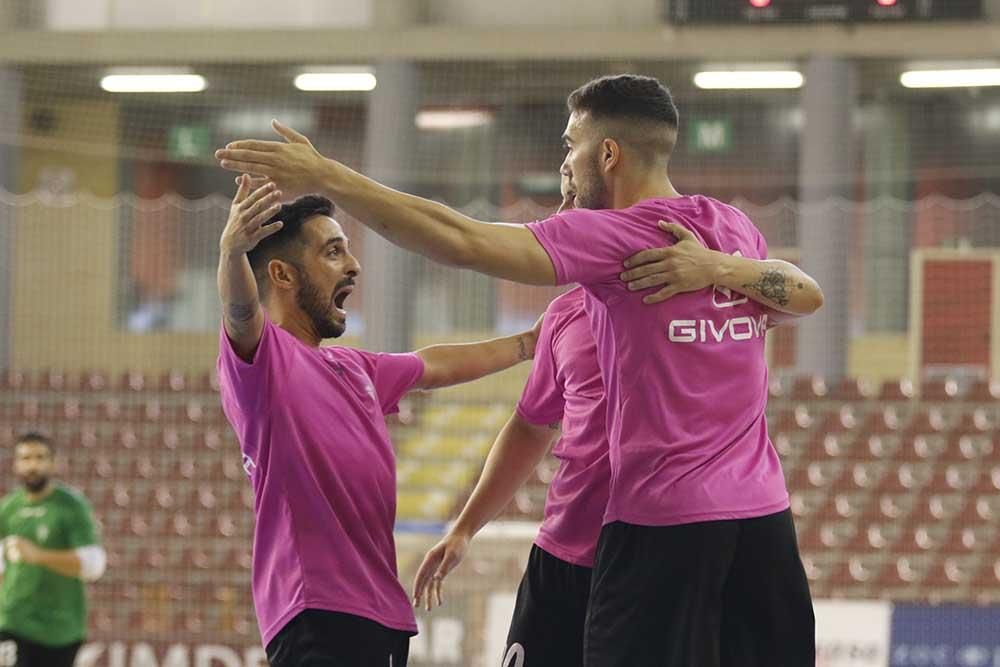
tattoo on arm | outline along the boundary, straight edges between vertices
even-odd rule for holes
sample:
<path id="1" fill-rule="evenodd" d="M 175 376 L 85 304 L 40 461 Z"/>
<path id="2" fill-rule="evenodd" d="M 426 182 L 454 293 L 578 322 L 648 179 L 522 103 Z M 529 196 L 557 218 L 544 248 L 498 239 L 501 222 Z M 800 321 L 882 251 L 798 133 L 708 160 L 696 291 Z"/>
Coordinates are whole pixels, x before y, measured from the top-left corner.
<path id="1" fill-rule="evenodd" d="M 517 343 L 518 341 L 518 351 L 519 359 L 523 361 L 529 359 L 530 357 L 528 354 L 524 338 L 524 336 L 518 336 Z"/>
<path id="2" fill-rule="evenodd" d="M 556 422 L 548 425 L 549 429 L 557 431 L 561 429 L 561 422 Z"/>
<path id="3" fill-rule="evenodd" d="M 248 304 L 236 304 L 234 303 L 226 304 L 225 315 L 228 322 L 236 328 L 242 329 L 244 325 L 253 319 L 259 307 L 259 302 L 255 301 Z"/>
<path id="4" fill-rule="evenodd" d="M 753 283 L 744 284 L 742 288 L 753 290 L 762 296 L 781 306 L 787 305 L 789 301 L 789 295 L 787 285 L 787 278 L 782 271 L 775 269 L 767 269 L 762 273 L 757 282 Z"/>

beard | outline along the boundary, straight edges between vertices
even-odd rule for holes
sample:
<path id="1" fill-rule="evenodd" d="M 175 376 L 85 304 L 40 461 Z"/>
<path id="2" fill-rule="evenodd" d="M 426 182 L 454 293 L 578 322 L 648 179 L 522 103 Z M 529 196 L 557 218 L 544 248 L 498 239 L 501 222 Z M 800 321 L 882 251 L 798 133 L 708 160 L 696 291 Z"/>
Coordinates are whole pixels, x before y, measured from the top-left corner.
<path id="1" fill-rule="evenodd" d="M 43 490 L 49 482 L 49 478 L 46 476 L 32 474 L 21 478 L 22 483 L 26 490 L 31 493 L 37 493 Z"/>
<path id="2" fill-rule="evenodd" d="M 578 177 L 574 177 L 573 182 L 576 188 L 575 207 L 581 209 L 597 210 L 610 208 L 609 195 L 606 185 L 597 173 L 596 164 L 593 170 L 582 174 Z"/>
<path id="3" fill-rule="evenodd" d="M 296 303 L 309 318 L 315 330 L 323 339 L 340 337 L 346 329 L 345 323 L 337 319 L 332 294 L 325 296 L 321 290 L 309 280 L 305 273 L 301 272 L 303 283 L 296 294 Z M 337 292 L 346 281 L 341 281 L 333 293 Z M 349 279 L 344 280 L 354 282 Z"/>

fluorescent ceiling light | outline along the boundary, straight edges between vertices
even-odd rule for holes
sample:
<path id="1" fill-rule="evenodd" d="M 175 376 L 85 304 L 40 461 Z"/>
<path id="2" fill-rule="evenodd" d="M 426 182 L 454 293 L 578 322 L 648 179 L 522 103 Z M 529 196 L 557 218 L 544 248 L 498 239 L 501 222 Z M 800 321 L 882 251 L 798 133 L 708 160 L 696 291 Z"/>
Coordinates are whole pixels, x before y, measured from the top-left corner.
<path id="1" fill-rule="evenodd" d="M 696 73 L 693 81 L 698 88 L 710 90 L 759 89 L 794 89 L 801 88 L 804 82 L 804 77 L 800 72 L 792 70 L 774 70 L 770 71 L 750 70 L 745 71 L 733 70 L 725 71 L 704 71 Z"/>
<path id="2" fill-rule="evenodd" d="M 419 129 L 426 130 L 448 130 L 481 127 L 493 122 L 493 113 L 487 110 L 477 109 L 429 109 L 419 111 L 416 116 L 416 124 Z"/>
<path id="3" fill-rule="evenodd" d="M 174 93 L 197 92 L 203 91 L 206 87 L 206 81 L 204 77 L 192 73 L 188 70 L 147 70 L 141 69 L 133 69 L 111 70 L 101 80 L 101 88 L 107 92 L 122 93 Z"/>
<path id="4" fill-rule="evenodd" d="M 304 91 L 370 91 L 376 88 L 377 82 L 375 75 L 368 69 L 341 69 L 305 72 L 295 77 L 294 84 L 297 89 Z"/>
<path id="5" fill-rule="evenodd" d="M 904 72 L 900 78 L 901 84 L 907 88 L 950 88 L 973 87 L 1000 86 L 1000 68 L 976 68 L 974 69 L 956 69 L 916 70 Z"/>

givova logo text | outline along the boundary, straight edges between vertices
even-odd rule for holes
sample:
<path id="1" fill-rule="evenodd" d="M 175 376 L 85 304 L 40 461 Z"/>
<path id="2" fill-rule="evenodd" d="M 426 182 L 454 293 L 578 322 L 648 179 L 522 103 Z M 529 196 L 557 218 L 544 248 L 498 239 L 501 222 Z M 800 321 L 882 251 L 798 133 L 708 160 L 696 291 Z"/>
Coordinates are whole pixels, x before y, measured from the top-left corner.
<path id="1" fill-rule="evenodd" d="M 744 316 L 725 320 L 718 324 L 714 321 L 706 319 L 694 320 L 672 320 L 668 326 L 668 338 L 671 342 L 682 343 L 721 343 L 728 340 L 741 341 L 764 337 L 767 327 L 767 314 L 763 314 L 758 317 Z"/>

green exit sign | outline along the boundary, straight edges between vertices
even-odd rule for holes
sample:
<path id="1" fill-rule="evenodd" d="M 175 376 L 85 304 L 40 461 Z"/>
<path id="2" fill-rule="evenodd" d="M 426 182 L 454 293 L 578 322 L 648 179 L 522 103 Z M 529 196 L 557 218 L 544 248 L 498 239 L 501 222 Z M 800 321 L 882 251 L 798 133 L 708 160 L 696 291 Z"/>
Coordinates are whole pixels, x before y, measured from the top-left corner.
<path id="1" fill-rule="evenodd" d="M 211 129 L 206 126 L 174 126 L 169 130 L 167 145 L 168 156 L 173 160 L 183 161 L 204 159 L 210 156 L 212 152 L 212 138 Z"/>
<path id="2" fill-rule="evenodd" d="M 688 148 L 693 153 L 724 153 L 729 151 L 732 146 L 733 134 L 731 121 L 727 119 L 691 119 L 688 123 L 687 129 L 688 137 Z"/>

